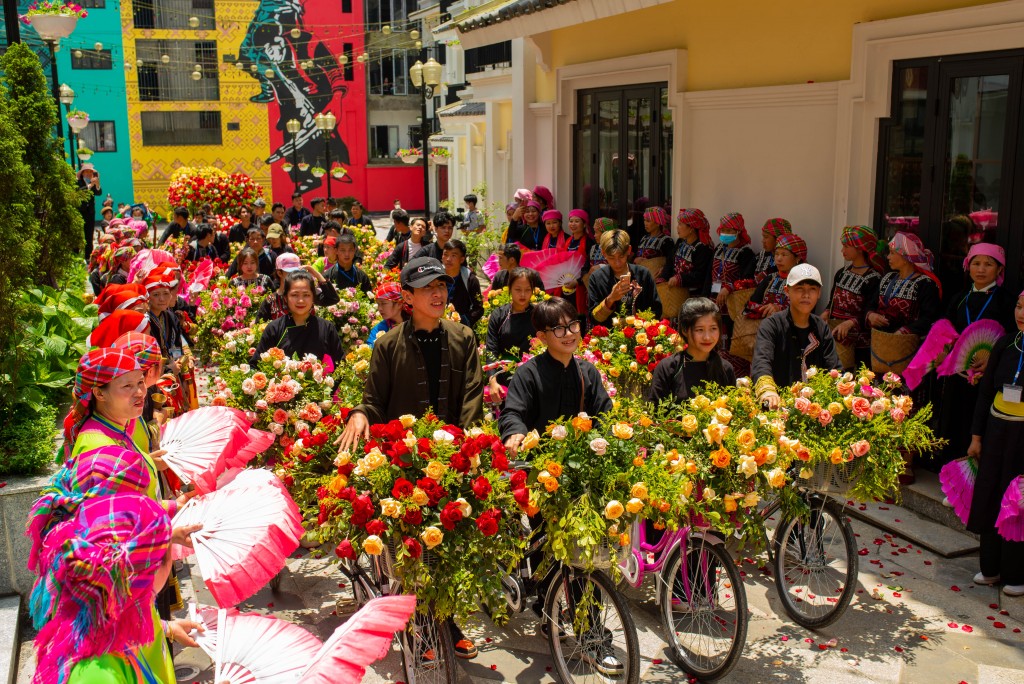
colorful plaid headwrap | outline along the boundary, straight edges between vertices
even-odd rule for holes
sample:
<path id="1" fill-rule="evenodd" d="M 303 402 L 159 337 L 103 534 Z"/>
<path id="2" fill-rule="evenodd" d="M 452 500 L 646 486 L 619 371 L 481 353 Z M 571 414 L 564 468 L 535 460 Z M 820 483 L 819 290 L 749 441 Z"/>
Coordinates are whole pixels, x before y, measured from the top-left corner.
<path id="1" fill-rule="evenodd" d="M 128 261 L 135 256 L 135 250 L 130 246 L 121 246 L 116 249 L 113 255 L 113 261 L 115 264 L 124 261 Z"/>
<path id="2" fill-rule="evenodd" d="M 87 338 L 86 342 L 89 347 L 112 347 L 117 338 L 129 331 L 146 332 L 149 328 L 149 316 L 133 310 L 118 309 L 102 320 Z"/>
<path id="3" fill-rule="evenodd" d="M 132 353 L 126 350 L 107 348 L 98 348 L 90 351 L 81 357 L 73 390 L 73 403 L 64 420 L 64 448 L 66 457 L 70 458 L 79 431 L 88 413 L 88 405 L 94 389 L 105 384 L 126 373 L 140 369 L 135 357 Z M 114 320 L 113 315 L 106 320 Z"/>
<path id="4" fill-rule="evenodd" d="M 402 300 L 401 287 L 399 283 L 395 282 L 387 282 L 378 286 L 375 291 L 375 299 L 388 301 L 401 302 Z"/>
<path id="5" fill-rule="evenodd" d="M 122 335 L 116 339 L 112 346 L 114 348 L 127 350 L 135 356 L 141 370 L 146 371 L 158 365 L 163 357 L 158 341 L 153 337 L 147 334 L 132 331 Z"/>
<path id="6" fill-rule="evenodd" d="M 700 209 L 694 208 L 685 208 L 680 210 L 677 216 L 677 222 L 688 226 L 697 232 L 699 241 L 704 244 L 711 246 L 710 229 L 710 224 L 705 214 Z"/>
<path id="7" fill-rule="evenodd" d="M 669 225 L 669 216 L 663 208 L 659 206 L 654 206 L 646 209 L 643 217 L 645 221 L 651 221 L 664 228 Z"/>
<path id="8" fill-rule="evenodd" d="M 149 297 L 147 290 L 143 285 L 132 283 L 126 284 L 110 284 L 105 287 L 95 302 L 99 308 L 98 316 L 100 321 L 119 309 L 129 309 L 140 302 L 147 302 Z"/>
<path id="9" fill-rule="evenodd" d="M 31 540 L 28 568 L 38 574 L 47 563 L 49 553 L 40 560 L 45 538 L 54 526 L 73 517 L 82 503 L 93 498 L 122 493 L 135 493 L 146 494 L 151 480 L 150 471 L 140 454 L 116 445 L 109 445 L 81 454 L 77 458 L 68 460 L 65 464 L 51 479 L 31 508 L 26 534 Z"/>
<path id="10" fill-rule="evenodd" d="M 617 229 L 618 225 L 614 218 L 607 217 L 601 217 L 596 219 L 593 226 L 595 233 L 600 232 Z"/>
<path id="11" fill-rule="evenodd" d="M 887 265 L 882 257 L 878 252 L 878 241 L 874 232 L 870 227 L 862 225 L 850 225 L 843 228 L 840 241 L 844 245 L 856 248 L 865 253 L 871 266 L 880 273 L 885 272 Z"/>
<path id="12" fill-rule="evenodd" d="M 726 214 L 720 219 L 720 223 L 717 230 L 717 234 L 721 234 L 723 228 L 730 228 L 736 230 L 738 233 L 736 240 L 730 246 L 734 248 L 739 248 L 751 244 L 751 239 L 746 229 L 743 216 L 737 212 L 731 212 Z"/>
<path id="13" fill-rule="evenodd" d="M 965 271 L 969 271 L 970 263 L 973 258 L 977 256 L 987 256 L 997 261 L 1000 265 L 1005 267 L 1006 262 L 1005 251 L 1001 246 L 991 243 L 976 243 L 970 249 L 963 263 L 963 267 Z M 1004 272 L 1000 272 L 996 281 L 997 285 L 1002 285 L 1004 281 Z"/>
<path id="14" fill-rule="evenodd" d="M 171 533 L 170 519 L 158 503 L 143 495 L 129 493 L 96 498 L 82 503 L 70 525 L 61 525 L 51 533 L 63 537 L 32 594 L 31 603 L 44 614 L 49 613 L 54 616 L 43 625 L 35 640 L 38 664 L 33 683 L 65 683 L 74 665 L 79 661 L 151 643 L 155 630 L 153 622 L 154 577 L 166 555 Z"/>
<path id="15" fill-rule="evenodd" d="M 807 256 L 807 245 L 803 238 L 795 234 L 790 233 L 777 236 L 776 248 L 785 248 L 795 255 L 800 263 L 806 262 Z"/>
<path id="16" fill-rule="evenodd" d="M 783 235 L 792 234 L 792 227 L 789 221 L 783 218 L 772 218 L 767 220 L 762 228 L 762 234 L 769 235 L 778 238 Z"/>

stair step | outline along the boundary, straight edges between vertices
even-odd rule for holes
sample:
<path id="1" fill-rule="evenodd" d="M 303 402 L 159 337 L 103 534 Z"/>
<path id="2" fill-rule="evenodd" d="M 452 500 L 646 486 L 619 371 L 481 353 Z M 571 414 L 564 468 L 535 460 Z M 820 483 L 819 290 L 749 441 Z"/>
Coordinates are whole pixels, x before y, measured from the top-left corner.
<path id="1" fill-rule="evenodd" d="M 953 558 L 978 551 L 978 541 L 970 535 L 955 530 L 946 525 L 924 517 L 903 506 L 883 503 L 852 504 L 844 502 L 849 515 L 936 553 L 946 558 Z"/>
<path id="2" fill-rule="evenodd" d="M 14 684 L 17 672 L 19 641 L 19 614 L 22 598 L 18 595 L 0 597 L 0 684 Z"/>

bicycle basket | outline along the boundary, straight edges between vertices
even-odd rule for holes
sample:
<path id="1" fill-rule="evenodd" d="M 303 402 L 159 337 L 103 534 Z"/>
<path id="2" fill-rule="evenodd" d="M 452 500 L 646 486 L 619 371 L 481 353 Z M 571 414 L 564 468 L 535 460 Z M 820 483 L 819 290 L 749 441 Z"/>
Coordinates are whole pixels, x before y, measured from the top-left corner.
<path id="1" fill-rule="evenodd" d="M 566 545 L 569 560 L 567 564 L 575 568 L 585 570 L 606 570 L 610 569 L 612 564 L 608 540 L 602 540 L 594 551 L 592 566 L 587 563 L 585 554 L 582 548 L 577 545 L 574 541 Z"/>
<path id="2" fill-rule="evenodd" d="M 393 580 L 400 580 L 397 568 L 397 546 L 400 542 L 400 537 L 397 535 L 390 535 L 381 556 L 381 566 L 386 577 Z M 439 559 L 437 555 L 430 551 L 424 550 L 422 555 L 421 560 L 426 567 L 430 569 L 434 568 L 437 564 Z"/>
<path id="3" fill-rule="evenodd" d="M 808 478 L 799 478 L 799 484 L 809 489 L 823 493 L 829 493 L 844 495 L 851 489 L 854 482 L 854 464 L 850 462 L 835 464 L 825 461 L 820 461 L 813 468 L 812 475 Z"/>

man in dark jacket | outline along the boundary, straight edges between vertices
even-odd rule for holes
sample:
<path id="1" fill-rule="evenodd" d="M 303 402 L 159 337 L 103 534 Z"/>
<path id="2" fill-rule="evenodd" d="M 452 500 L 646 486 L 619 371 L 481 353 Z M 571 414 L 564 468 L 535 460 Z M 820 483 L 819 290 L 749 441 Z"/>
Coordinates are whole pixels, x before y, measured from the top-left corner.
<path id="1" fill-rule="evenodd" d="M 92 254 L 96 219 L 95 214 L 95 197 L 101 194 L 99 176 L 92 164 L 85 163 L 78 173 L 77 184 L 79 188 L 86 188 L 89 198 L 80 204 L 79 208 L 84 224 L 85 249 L 84 254 L 87 261 Z"/>
<path id="2" fill-rule="evenodd" d="M 448 276 L 454 280 L 449 288 L 449 302 L 458 314 L 462 323 L 473 329 L 483 315 L 483 301 L 480 283 L 477 277 L 466 265 L 466 245 L 460 240 L 449 240 L 443 251 L 442 262 Z"/>
<path id="3" fill-rule="evenodd" d="M 160 237 L 159 244 L 162 245 L 170 238 L 179 236 L 183 233 L 188 238 L 192 238 L 196 230 L 196 225 L 189 221 L 189 214 L 187 209 L 183 207 L 179 207 L 174 210 L 174 215 L 171 222 Z"/>
<path id="4" fill-rule="evenodd" d="M 323 224 L 325 220 L 324 211 L 324 204 L 325 200 L 322 198 L 317 198 L 311 201 L 312 213 L 302 219 L 299 225 L 299 234 L 304 237 L 309 236 L 313 236 L 321 234 Z"/>
<path id="5" fill-rule="evenodd" d="M 790 301 L 788 309 L 774 314 L 763 320 L 758 331 L 754 350 L 751 375 L 755 385 L 755 393 L 760 401 L 773 409 L 779 406 L 779 388 L 806 379 L 807 370 L 812 366 L 823 370 L 842 369 L 831 331 L 827 323 L 813 312 L 820 298 L 822 283 L 819 270 L 807 263 L 793 267 L 788 274 L 785 288 Z"/>

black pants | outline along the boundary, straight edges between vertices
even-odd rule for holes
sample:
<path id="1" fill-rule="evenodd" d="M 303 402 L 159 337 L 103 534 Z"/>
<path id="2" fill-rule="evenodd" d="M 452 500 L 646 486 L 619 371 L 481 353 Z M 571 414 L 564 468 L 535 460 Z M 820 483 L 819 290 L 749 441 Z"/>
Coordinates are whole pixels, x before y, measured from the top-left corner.
<path id="1" fill-rule="evenodd" d="M 94 245 L 95 221 L 85 221 L 84 228 L 84 258 L 88 261 L 94 249 Z"/>
<path id="2" fill-rule="evenodd" d="M 1024 542 L 1011 542 L 1004 539 L 993 531 L 980 534 L 980 567 L 982 574 L 988 577 L 1000 576 L 1004 584 L 1013 585 L 1024 585 Z"/>

